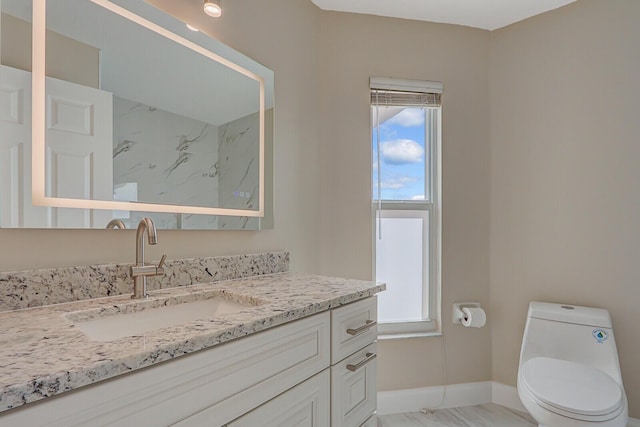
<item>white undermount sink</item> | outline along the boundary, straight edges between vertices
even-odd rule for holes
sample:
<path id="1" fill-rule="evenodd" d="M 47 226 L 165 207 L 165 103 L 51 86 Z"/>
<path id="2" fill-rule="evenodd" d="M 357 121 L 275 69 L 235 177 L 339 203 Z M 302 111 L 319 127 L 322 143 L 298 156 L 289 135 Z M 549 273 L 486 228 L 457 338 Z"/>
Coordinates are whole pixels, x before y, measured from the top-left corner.
<path id="1" fill-rule="evenodd" d="M 260 301 L 239 301 L 228 294 L 223 297 L 217 292 L 196 300 L 188 300 L 194 296 L 186 296 L 182 298 L 172 298 L 168 300 L 144 300 L 97 309 L 68 313 L 65 317 L 94 341 L 111 341 L 126 337 L 143 336 L 147 333 L 160 329 L 189 323 L 197 320 L 208 321 L 237 313 L 259 305 Z"/>

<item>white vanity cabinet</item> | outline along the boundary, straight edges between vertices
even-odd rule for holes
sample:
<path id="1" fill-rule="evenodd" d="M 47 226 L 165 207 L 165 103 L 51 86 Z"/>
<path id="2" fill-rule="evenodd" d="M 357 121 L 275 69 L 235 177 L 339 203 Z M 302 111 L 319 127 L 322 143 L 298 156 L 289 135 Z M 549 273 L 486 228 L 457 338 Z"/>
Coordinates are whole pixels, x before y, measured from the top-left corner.
<path id="1" fill-rule="evenodd" d="M 376 415 L 374 414 L 365 421 L 360 427 L 378 427 Z"/>
<path id="2" fill-rule="evenodd" d="M 131 426 L 196 425 L 220 426 L 237 418 L 327 368 L 330 362 L 330 313 L 325 312 L 194 353 L 73 391 L 0 414 L 0 426 L 37 426 L 60 427 L 83 426 Z"/>
<path id="3" fill-rule="evenodd" d="M 230 423 L 225 427 L 254 427 L 261 426 L 294 427 L 330 427 L 330 373 L 329 368 L 325 370 L 256 409 L 234 421 Z"/>
<path id="4" fill-rule="evenodd" d="M 326 312 L 321 313 L 158 364 L 18 408 L 0 414 L 0 426 L 150 426 L 171 425 L 180 426 L 277 427 L 298 426 L 321 427 L 375 426 L 375 387 L 375 325 L 367 320 L 376 320 L 376 298 L 372 297 Z M 345 330 L 346 337 L 335 329 Z"/>
<path id="5" fill-rule="evenodd" d="M 229 423 L 225 427 L 303 427 L 376 427 L 376 377 L 377 297 L 373 297 L 331 310 L 331 367 L 233 422 Z"/>
<path id="6" fill-rule="evenodd" d="M 377 350 L 375 341 L 377 337 L 377 297 L 372 297 L 336 309 L 331 311 L 332 330 L 331 401 L 332 427 L 360 427 L 375 424 L 376 396 L 376 364 Z"/>

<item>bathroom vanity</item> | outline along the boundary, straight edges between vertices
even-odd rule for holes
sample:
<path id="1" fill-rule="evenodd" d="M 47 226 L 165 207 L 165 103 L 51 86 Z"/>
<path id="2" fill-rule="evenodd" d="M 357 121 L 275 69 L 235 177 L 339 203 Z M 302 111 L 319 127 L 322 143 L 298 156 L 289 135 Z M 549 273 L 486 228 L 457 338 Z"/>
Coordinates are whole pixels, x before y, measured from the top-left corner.
<path id="1" fill-rule="evenodd" d="M 0 313 L 3 330 L 2 359 L 13 361 L 0 369 L 0 426 L 31 425 L 64 426 L 99 425 L 260 426 L 375 426 L 376 293 L 385 288 L 370 282 L 288 273 L 255 277 L 153 291 L 147 300 L 133 301 L 126 295 Z M 141 332 L 134 329 L 117 338 L 97 335 L 85 326 L 86 322 L 109 322 L 122 316 L 143 315 L 168 308 L 203 302 L 215 298 L 237 305 L 235 311 Z"/>
<path id="2" fill-rule="evenodd" d="M 288 253 L 161 262 L 145 266 L 142 242 L 144 229 L 139 228 L 137 266 L 121 265 L 79 267 L 0 274 L 0 426 L 159 425 L 206 426 L 367 426 L 375 424 L 376 293 L 385 288 L 370 282 L 288 273 Z M 141 0 L 70 1 L 60 2 L 9 0 L 2 3 L 2 29 L 8 33 L 16 57 L 2 63 L 2 104 L 8 106 L 0 151 L 0 163 L 10 167 L 0 183 L 0 228 L 105 228 L 116 220 L 122 229 L 152 216 L 160 228 L 193 229 L 256 229 L 272 224 L 272 152 L 274 105 L 274 72 L 218 41 L 187 29 L 183 23 Z M 28 65 L 20 60 L 30 49 Z M 130 275 L 138 278 L 134 293 Z M 81 74 L 77 63 L 89 65 Z M 143 283 L 148 277 L 149 299 Z M 50 75 L 58 62 L 60 72 Z"/>

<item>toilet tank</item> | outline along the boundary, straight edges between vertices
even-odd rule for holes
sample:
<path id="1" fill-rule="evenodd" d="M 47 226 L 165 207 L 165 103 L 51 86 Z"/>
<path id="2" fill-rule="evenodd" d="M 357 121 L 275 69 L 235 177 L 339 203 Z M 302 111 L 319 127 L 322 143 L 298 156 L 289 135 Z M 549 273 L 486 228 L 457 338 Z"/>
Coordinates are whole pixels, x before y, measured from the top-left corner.
<path id="1" fill-rule="evenodd" d="M 529 308 L 522 344 L 520 359 L 520 366 L 529 359 L 542 356 L 556 358 L 585 364 L 599 369 L 605 372 L 620 384 L 622 384 L 617 351 L 610 315 L 607 310 L 596 308 L 538 302 L 531 302 Z"/>

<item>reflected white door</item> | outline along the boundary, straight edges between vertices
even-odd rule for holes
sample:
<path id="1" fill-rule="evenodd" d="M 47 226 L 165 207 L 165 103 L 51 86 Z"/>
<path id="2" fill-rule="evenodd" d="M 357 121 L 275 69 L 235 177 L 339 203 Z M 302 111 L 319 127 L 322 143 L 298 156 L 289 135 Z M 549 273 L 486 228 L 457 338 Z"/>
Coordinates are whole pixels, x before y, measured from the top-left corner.
<path id="1" fill-rule="evenodd" d="M 7 228 L 22 227 L 34 222 L 33 216 L 39 216 L 31 208 L 31 73 L 5 66 L 0 66 L 0 226 Z M 32 226 L 46 226 L 46 222 L 41 224 L 38 223 Z M 42 208 L 42 213 L 46 216 L 46 210 Z"/>
<path id="2" fill-rule="evenodd" d="M 47 77 L 46 86 L 47 97 L 46 112 L 46 195 L 52 197 L 99 200 L 113 200 L 113 158 L 112 94 L 108 92 Z M 57 227 L 78 227 L 80 223 L 85 227 L 105 227 L 111 218 L 111 211 L 58 208 L 52 214 L 52 222 Z"/>
<path id="3" fill-rule="evenodd" d="M 110 93 L 47 77 L 47 117 L 46 190 L 48 196 L 86 199 L 90 198 L 108 200 L 113 199 L 112 170 L 112 97 Z M 5 66 L 0 67 L 0 226 L 10 228 L 20 227 L 41 228 L 55 227 L 62 228 L 104 227 L 111 218 L 111 211 L 35 207 L 31 202 L 31 73 Z"/>

